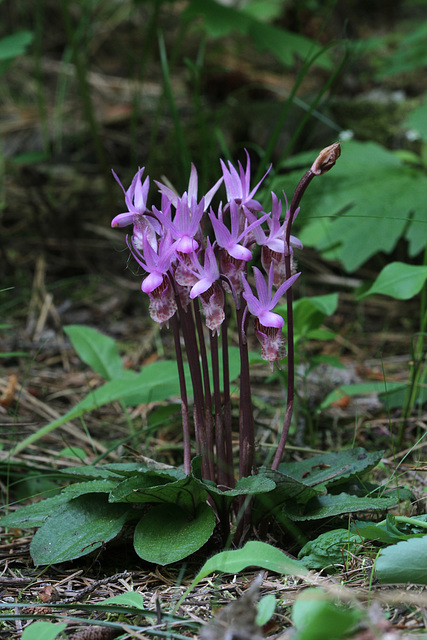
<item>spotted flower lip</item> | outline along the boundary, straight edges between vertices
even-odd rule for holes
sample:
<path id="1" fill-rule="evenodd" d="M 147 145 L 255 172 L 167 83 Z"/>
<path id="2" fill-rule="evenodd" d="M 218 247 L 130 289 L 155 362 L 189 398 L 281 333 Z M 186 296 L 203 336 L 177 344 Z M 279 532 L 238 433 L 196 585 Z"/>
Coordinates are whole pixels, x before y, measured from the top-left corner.
<path id="1" fill-rule="evenodd" d="M 122 189 L 125 195 L 125 201 L 128 211 L 117 215 L 113 219 L 111 223 L 111 227 L 123 227 L 134 223 L 134 219 L 135 215 L 142 215 L 148 212 L 147 206 L 147 200 L 149 188 L 149 179 L 148 175 L 142 184 L 142 176 L 146 167 L 139 168 L 133 179 L 129 188 L 126 191 L 116 173 L 112 171 L 114 177 Z"/>
<path id="2" fill-rule="evenodd" d="M 258 318 L 260 323 L 265 327 L 283 328 L 284 322 L 283 318 L 278 314 L 272 311 L 278 303 L 280 299 L 289 287 L 291 287 L 299 276 L 300 272 L 294 275 L 280 285 L 276 292 L 272 295 L 274 273 L 273 266 L 271 264 L 268 276 L 268 285 L 265 281 L 263 274 L 257 267 L 253 267 L 256 290 L 257 290 L 257 296 L 254 295 L 243 273 L 242 276 L 242 281 L 244 289 L 243 296 L 247 303 L 249 312 L 254 316 Z"/>

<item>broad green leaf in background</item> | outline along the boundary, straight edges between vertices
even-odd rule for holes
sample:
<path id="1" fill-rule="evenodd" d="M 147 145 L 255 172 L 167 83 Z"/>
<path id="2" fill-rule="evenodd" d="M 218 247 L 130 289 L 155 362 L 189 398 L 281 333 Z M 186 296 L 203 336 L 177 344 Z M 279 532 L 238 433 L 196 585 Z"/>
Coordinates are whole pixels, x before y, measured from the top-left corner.
<path id="1" fill-rule="evenodd" d="M 342 144 L 342 154 L 332 171 L 313 180 L 304 196 L 297 224 L 305 225 L 298 234 L 304 245 L 311 246 L 328 253 L 341 261 L 347 271 L 354 271 L 372 256 L 381 251 L 389 254 L 403 237 L 409 242 L 409 256 L 416 256 L 426 245 L 427 226 L 426 209 L 427 176 L 420 170 L 406 165 L 392 152 L 375 143 L 349 141 Z M 276 177 L 269 186 L 273 191 L 284 189 L 286 193 L 292 193 L 302 174 L 299 167 L 298 171 Z M 287 170 L 300 165 L 310 154 L 305 153 L 287 160 L 281 167 Z M 313 151 L 312 162 L 317 157 Z"/>
<path id="2" fill-rule="evenodd" d="M 124 371 L 122 362 L 116 341 L 109 337 L 92 328 L 79 325 L 69 325 L 63 328 L 65 332 L 69 337 L 74 348 L 83 362 L 90 366 L 94 371 L 98 373 L 106 380 L 110 380 L 121 377 Z"/>
<path id="3" fill-rule="evenodd" d="M 109 504 L 105 495 L 101 494 L 90 494 L 81 496 L 60 507 L 36 532 L 30 545 L 30 553 L 36 566 L 63 562 L 84 556 L 100 547 L 106 542 L 117 536 L 131 511 L 128 505 L 118 504 Z"/>
<path id="4" fill-rule="evenodd" d="M 427 266 L 419 265 L 411 265 L 400 262 L 393 262 L 384 267 L 370 288 L 357 298 L 361 299 L 374 294 L 381 294 L 402 300 L 407 300 L 418 294 L 425 286 L 427 278 Z"/>
<path id="5" fill-rule="evenodd" d="M 331 315 L 336 311 L 338 304 L 338 294 L 335 293 L 321 296 L 307 297 L 295 301 L 293 305 L 294 331 L 295 339 L 297 340 L 302 337 L 313 337 L 312 332 L 319 329 L 327 316 Z M 275 312 L 280 314 L 286 320 L 286 305 L 280 305 L 275 308 Z"/>
<path id="6" fill-rule="evenodd" d="M 320 52 L 321 48 L 314 42 L 305 37 L 265 23 L 250 15 L 250 11 L 245 11 L 229 6 L 225 6 L 214 0 L 191 0 L 189 6 L 184 12 L 184 17 L 191 19 L 202 16 L 206 32 L 213 38 L 222 37 L 237 32 L 246 36 L 261 50 L 267 50 L 286 66 L 290 66 L 294 64 L 297 55 L 301 60 Z M 317 64 L 326 68 L 331 68 L 330 56 L 326 51 L 316 60 Z"/>
<path id="7" fill-rule="evenodd" d="M 364 395 L 372 393 L 381 394 L 385 394 L 384 403 L 387 404 L 387 395 L 404 390 L 407 388 L 407 383 L 394 381 L 389 381 L 385 380 L 384 382 L 375 381 L 363 383 L 358 383 L 347 385 L 341 385 L 329 394 L 322 402 L 320 406 L 321 410 L 325 409 L 330 406 L 333 402 L 339 401 L 344 396 L 349 396 L 351 397 Z"/>
<path id="8" fill-rule="evenodd" d="M 413 72 L 417 69 L 421 74 L 427 65 L 427 50 L 426 46 L 427 32 L 427 24 L 424 19 L 414 24 L 410 25 L 408 33 L 396 33 L 394 38 L 395 44 L 392 51 L 388 55 L 383 57 L 382 64 L 377 75 L 378 80 L 394 75 L 404 73 Z M 384 42 L 379 45 L 384 47 Z M 386 39 L 389 39 L 389 34 Z"/>
<path id="9" fill-rule="evenodd" d="M 293 606 L 292 615 L 292 619 L 294 623 L 295 631 L 293 635 L 294 640 L 336 640 L 347 637 L 350 630 L 359 622 L 362 614 L 358 611 L 341 605 L 334 602 L 331 597 L 320 589 L 314 588 L 310 588 L 299 594 Z"/>
<path id="10" fill-rule="evenodd" d="M 143 368 L 141 373 L 132 378 L 120 378 L 112 380 L 97 389 L 92 391 L 63 416 L 43 427 L 19 443 L 13 451 L 14 456 L 31 444 L 67 422 L 79 417 L 87 412 L 111 402 L 137 396 L 140 404 L 165 400 L 172 396 L 179 395 L 179 382 L 176 369 L 176 363 L 172 361 L 163 361 L 150 364 Z"/>
<path id="11" fill-rule="evenodd" d="M 181 560 L 198 550 L 208 541 L 212 534 L 215 526 L 215 516 L 211 507 L 206 503 L 202 503 L 197 507 L 194 517 L 189 516 L 188 512 L 173 504 L 166 504 L 156 505 L 143 515 L 135 528 L 134 545 L 136 553 L 143 559 L 163 566 Z"/>
<path id="12" fill-rule="evenodd" d="M 67 624 L 61 623 L 57 624 L 45 621 L 35 621 L 25 628 L 22 634 L 22 640 L 55 640 L 59 634 L 67 628 Z"/>
<path id="13" fill-rule="evenodd" d="M 153 402 L 159 402 L 175 396 L 180 396 L 180 388 L 175 361 L 157 361 L 145 366 L 139 374 L 133 371 L 121 369 L 121 362 L 116 345 L 112 339 L 92 329 L 75 325 L 70 325 L 67 330 L 73 343 L 82 359 L 104 377 L 111 377 L 107 383 L 93 391 L 63 416 L 43 427 L 29 436 L 17 445 L 13 451 L 15 456 L 31 444 L 67 422 L 77 418 L 87 412 L 116 400 L 123 400 L 127 405 L 136 406 Z M 237 347 L 229 347 L 229 374 L 231 382 L 240 374 L 240 361 Z M 192 392 L 191 378 L 188 366 L 185 362 L 184 368 L 188 392 Z M 222 350 L 219 350 L 219 362 L 222 367 Z M 209 362 L 209 371 L 212 376 L 211 364 Z"/>
<path id="14" fill-rule="evenodd" d="M 423 98 L 423 103 L 409 114 L 405 122 L 406 126 L 416 131 L 424 141 L 427 141 L 427 95 L 425 94 Z"/>
<path id="15" fill-rule="evenodd" d="M 375 574 L 379 581 L 384 584 L 412 583 L 427 585 L 427 535 L 420 538 L 415 538 L 392 545 L 382 550 L 375 564 Z"/>

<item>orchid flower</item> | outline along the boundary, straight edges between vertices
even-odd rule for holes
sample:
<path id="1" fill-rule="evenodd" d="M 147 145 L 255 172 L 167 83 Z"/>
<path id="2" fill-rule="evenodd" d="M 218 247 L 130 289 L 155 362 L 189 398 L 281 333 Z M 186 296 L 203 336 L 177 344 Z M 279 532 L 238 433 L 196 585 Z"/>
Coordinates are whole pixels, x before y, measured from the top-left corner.
<path id="1" fill-rule="evenodd" d="M 239 172 L 235 169 L 230 161 L 228 161 L 228 168 L 222 160 L 220 159 L 227 196 L 227 202 L 235 201 L 239 205 L 243 207 L 247 207 L 253 210 L 258 211 L 262 210 L 262 206 L 258 201 L 253 198 L 260 185 L 270 170 L 271 166 L 259 183 L 250 191 L 250 158 L 247 150 L 245 150 L 247 159 L 246 170 L 243 170 L 242 164 L 238 161 Z"/>
<path id="2" fill-rule="evenodd" d="M 283 224 L 279 223 L 282 210 L 282 203 L 272 191 L 272 208 L 271 217 L 267 219 L 267 224 L 269 228 L 268 236 L 260 226 L 253 228 L 253 234 L 258 245 L 262 246 L 261 259 L 262 265 L 267 273 L 272 263 L 274 266 L 274 285 L 278 287 L 285 277 L 285 257 L 288 253 L 289 249 L 286 245 L 286 231 L 289 218 L 289 210 L 288 206 Z M 291 235 L 290 238 L 290 247 L 291 261 L 292 263 L 293 248 L 303 249 L 303 246 L 299 239 Z M 246 215 L 249 221 L 256 220 L 256 216 L 251 212 L 247 210 Z M 295 212 L 294 220 L 299 212 L 299 207 Z M 286 196 L 283 192 L 284 196 L 287 204 Z"/>
<path id="3" fill-rule="evenodd" d="M 259 226 L 268 217 L 269 213 L 257 220 L 248 226 L 239 234 L 239 216 L 238 207 L 235 201 L 230 201 L 230 216 L 231 230 L 229 230 L 223 221 L 222 208 L 220 204 L 218 219 L 214 214 L 212 207 L 209 215 L 215 234 L 217 244 L 228 252 L 236 260 L 250 261 L 252 258 L 252 253 L 248 248 L 238 243 L 255 227 Z"/>
<path id="4" fill-rule="evenodd" d="M 224 305 L 224 293 L 223 289 L 219 283 L 220 274 L 215 255 L 214 250 L 208 237 L 207 244 L 204 254 L 204 263 L 203 268 L 198 261 L 193 261 L 195 269 L 193 272 L 197 277 L 197 281 L 191 289 L 190 294 L 191 299 L 199 297 L 206 320 L 206 326 L 214 333 L 219 334 L 220 328 L 225 318 Z"/>
<path id="5" fill-rule="evenodd" d="M 128 244 L 136 260 L 144 270 L 150 274 L 143 280 L 141 286 L 142 291 L 148 294 L 150 299 L 149 313 L 152 319 L 160 323 L 167 323 L 169 319 L 173 316 L 177 308 L 173 289 L 169 280 L 168 272 L 175 257 L 174 245 L 170 233 L 166 232 L 164 236 L 160 240 L 157 253 L 152 247 L 148 239 L 148 234 L 145 233 L 143 239 L 143 256 L 134 245 L 132 248 L 128 240 Z"/>
<path id="6" fill-rule="evenodd" d="M 122 189 L 125 195 L 125 201 L 128 211 L 117 215 L 113 219 L 111 223 L 111 227 L 122 227 L 134 224 L 133 237 L 133 242 L 136 248 L 142 250 L 142 237 L 147 230 L 149 243 L 155 251 L 157 247 L 156 232 L 160 233 L 160 227 L 157 221 L 152 216 L 150 220 L 146 214 L 150 212 L 147 208 L 147 200 L 149 188 L 149 179 L 148 175 L 142 184 L 142 177 L 145 167 L 139 168 L 133 179 L 129 188 L 126 191 L 116 173 L 112 171 L 114 177 Z"/>
<path id="7" fill-rule="evenodd" d="M 197 171 L 193 163 L 191 163 L 191 169 L 188 190 L 183 195 L 187 194 L 188 200 L 192 203 L 193 201 L 197 202 L 198 192 L 198 178 Z M 177 208 L 178 204 L 180 198 L 173 189 L 157 181 L 155 181 L 161 193 L 165 195 L 173 205 Z M 223 181 L 223 177 L 222 176 L 207 193 L 204 197 L 204 210 L 208 209 L 213 197 Z"/>
<path id="8" fill-rule="evenodd" d="M 199 243 L 193 238 L 199 231 L 200 224 L 204 211 L 204 197 L 198 205 L 194 198 L 189 203 L 188 196 L 186 193 L 177 201 L 176 212 L 173 220 L 162 211 L 153 207 L 153 212 L 164 227 L 169 230 L 175 241 L 174 245 L 176 250 L 184 254 L 189 254 L 195 251 L 199 248 Z"/>
<path id="9" fill-rule="evenodd" d="M 272 311 L 275 307 L 284 293 L 295 281 L 299 277 L 300 273 L 296 274 L 281 284 L 274 294 L 272 293 L 274 273 L 273 265 L 271 265 L 268 276 L 268 285 L 265 281 L 264 276 L 258 268 L 253 267 L 257 296 L 254 295 L 243 273 L 242 280 L 244 290 L 243 297 L 246 301 L 248 310 L 255 317 L 255 333 L 262 346 L 262 358 L 269 361 L 271 365 L 275 361 L 280 360 L 285 354 L 284 343 L 281 336 L 281 331 L 284 324 L 284 319 L 278 314 Z"/>

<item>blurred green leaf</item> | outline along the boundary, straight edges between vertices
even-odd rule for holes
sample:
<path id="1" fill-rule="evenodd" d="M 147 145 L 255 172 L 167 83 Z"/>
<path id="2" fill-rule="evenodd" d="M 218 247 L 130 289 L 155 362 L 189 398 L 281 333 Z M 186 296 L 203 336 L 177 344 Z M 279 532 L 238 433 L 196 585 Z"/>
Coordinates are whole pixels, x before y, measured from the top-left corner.
<path id="1" fill-rule="evenodd" d="M 33 33 L 28 31 L 21 31 L 14 34 L 0 38 L 0 61 L 9 60 L 25 53 L 27 47 L 33 40 Z"/>
<path id="2" fill-rule="evenodd" d="M 22 640 L 55 640 L 61 632 L 65 631 L 67 624 L 63 623 L 54 623 L 46 621 L 35 621 L 23 629 Z"/>
<path id="3" fill-rule="evenodd" d="M 272 617 L 275 611 L 277 602 L 276 597 L 272 594 L 267 594 L 260 599 L 257 605 L 257 613 L 255 623 L 261 627 L 268 623 Z"/>
<path id="4" fill-rule="evenodd" d="M 407 385 L 406 383 L 391 381 L 385 381 L 381 382 L 375 381 L 370 382 L 350 384 L 351 385 L 342 385 L 329 394 L 322 402 L 319 409 L 325 409 L 335 402 L 339 401 L 344 396 L 348 396 L 352 397 L 362 395 L 373 393 L 380 394 L 387 394 L 385 397 L 389 394 L 399 391 L 404 388 L 406 389 Z"/>
<path id="5" fill-rule="evenodd" d="M 292 619 L 294 623 L 295 631 L 293 636 L 294 640 L 336 640 L 347 637 L 351 629 L 357 624 L 361 617 L 361 612 L 351 609 L 342 605 L 334 603 L 330 596 L 318 588 L 309 588 L 298 595 L 292 610 Z"/>
<path id="6" fill-rule="evenodd" d="M 424 288 L 427 278 L 427 266 L 417 265 L 411 265 L 400 262 L 393 262 L 384 267 L 370 288 L 357 298 L 362 299 L 370 295 L 378 294 L 387 295 L 394 298 L 402 300 L 407 300 L 418 294 Z"/>
<path id="7" fill-rule="evenodd" d="M 406 165 L 393 153 L 375 143 L 349 141 L 342 144 L 342 154 L 333 169 L 326 174 L 315 178 L 303 198 L 297 224 L 305 223 L 299 235 L 302 242 L 340 260 L 347 271 L 354 271 L 379 251 L 390 253 L 403 237 L 409 242 L 409 256 L 415 256 L 426 247 L 427 221 L 425 214 L 425 195 L 427 191 L 427 177 L 424 172 Z M 301 168 L 297 171 L 279 176 L 273 180 L 270 188 L 274 191 L 284 188 L 287 193 L 292 193 L 301 176 Z M 284 170 L 315 160 L 316 152 L 293 157 L 281 166 Z"/>
<path id="8" fill-rule="evenodd" d="M 427 96 L 424 94 L 423 102 L 420 106 L 413 110 L 407 117 L 405 123 L 406 126 L 418 132 L 418 133 L 424 141 L 427 141 Z"/>
<path id="9" fill-rule="evenodd" d="M 314 42 L 305 37 L 265 23 L 250 15 L 250 10 L 246 11 L 229 6 L 225 6 L 213 0 L 190 0 L 190 4 L 184 12 L 184 17 L 191 19 L 202 16 L 205 30 L 212 37 L 216 38 L 228 35 L 235 31 L 247 36 L 261 50 L 267 50 L 286 66 L 292 66 L 295 62 L 295 56 L 304 59 L 321 51 L 321 47 Z M 316 60 L 316 64 L 329 69 L 331 65 L 330 54 L 326 51 Z"/>
<path id="10" fill-rule="evenodd" d="M 123 371 L 123 364 L 118 349 L 116 341 L 113 339 L 92 328 L 80 325 L 67 325 L 64 329 L 81 360 L 90 366 L 94 371 L 98 373 L 106 380 L 110 380 L 122 377 Z"/>

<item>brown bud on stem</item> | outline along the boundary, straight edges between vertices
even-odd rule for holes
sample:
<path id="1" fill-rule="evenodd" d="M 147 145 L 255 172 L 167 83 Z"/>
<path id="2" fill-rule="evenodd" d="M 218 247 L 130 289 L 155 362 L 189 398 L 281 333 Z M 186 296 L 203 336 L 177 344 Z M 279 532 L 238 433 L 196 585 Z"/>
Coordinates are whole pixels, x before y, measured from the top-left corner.
<path id="1" fill-rule="evenodd" d="M 319 155 L 316 159 L 311 168 L 311 172 L 315 175 L 321 175 L 325 173 L 331 169 L 335 164 L 341 153 L 340 144 L 339 142 L 331 145 L 325 148 L 321 151 Z"/>

